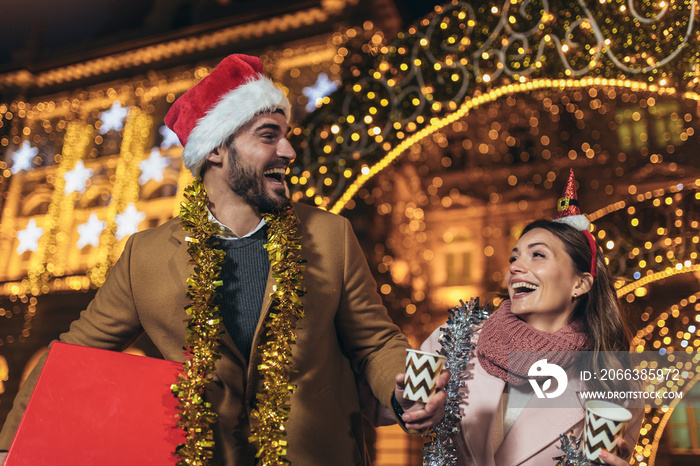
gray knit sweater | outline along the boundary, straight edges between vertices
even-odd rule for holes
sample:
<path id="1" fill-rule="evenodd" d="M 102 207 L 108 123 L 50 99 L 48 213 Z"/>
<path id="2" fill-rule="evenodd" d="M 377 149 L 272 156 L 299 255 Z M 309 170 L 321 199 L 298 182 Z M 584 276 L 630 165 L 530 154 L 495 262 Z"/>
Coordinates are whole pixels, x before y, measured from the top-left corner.
<path id="1" fill-rule="evenodd" d="M 267 251 L 264 247 L 267 241 L 266 235 L 267 226 L 250 236 L 233 240 L 220 240 L 219 246 L 226 254 L 226 258 L 222 267 L 221 275 L 223 283 L 220 294 L 220 309 L 224 325 L 247 362 L 250 358 L 252 342 L 260 314 L 270 265 Z"/>

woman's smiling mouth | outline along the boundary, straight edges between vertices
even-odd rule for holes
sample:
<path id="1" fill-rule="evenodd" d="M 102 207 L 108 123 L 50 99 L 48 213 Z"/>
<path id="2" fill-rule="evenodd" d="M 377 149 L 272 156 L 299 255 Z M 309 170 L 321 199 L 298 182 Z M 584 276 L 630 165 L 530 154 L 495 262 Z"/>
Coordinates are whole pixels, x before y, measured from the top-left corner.
<path id="1" fill-rule="evenodd" d="M 538 289 L 539 286 L 528 282 L 522 281 L 511 283 L 511 287 L 513 291 L 513 297 L 521 297 L 526 295 Z"/>

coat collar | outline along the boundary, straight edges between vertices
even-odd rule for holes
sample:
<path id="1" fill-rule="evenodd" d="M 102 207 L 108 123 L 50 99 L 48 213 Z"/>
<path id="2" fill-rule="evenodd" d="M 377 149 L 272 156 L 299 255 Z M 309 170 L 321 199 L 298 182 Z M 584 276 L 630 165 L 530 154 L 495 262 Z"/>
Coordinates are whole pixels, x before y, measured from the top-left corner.
<path id="1" fill-rule="evenodd" d="M 271 295 L 276 281 L 272 276 L 271 269 L 268 274 L 264 296 L 259 319 L 257 325 L 252 346 L 251 356 L 249 361 L 245 361 L 240 350 L 236 346 L 228 331 L 224 330 L 221 336 L 221 343 L 225 346 L 239 359 L 240 363 L 248 365 L 247 370 L 247 388 L 246 392 L 250 401 L 254 401 L 254 397 L 256 392 L 259 379 L 259 374 L 257 368 L 259 362 L 261 358 L 256 349 L 260 343 L 265 327 L 265 323 L 269 315 L 271 307 Z M 169 226 L 171 230 L 171 237 L 180 244 L 186 246 L 186 241 L 187 233 L 182 227 L 180 219 L 174 219 Z M 192 269 L 187 261 L 178 261 L 176 268 L 184 286 L 188 277 L 192 273 Z M 296 205 L 292 203 L 295 215 L 299 218 L 299 212 Z"/>

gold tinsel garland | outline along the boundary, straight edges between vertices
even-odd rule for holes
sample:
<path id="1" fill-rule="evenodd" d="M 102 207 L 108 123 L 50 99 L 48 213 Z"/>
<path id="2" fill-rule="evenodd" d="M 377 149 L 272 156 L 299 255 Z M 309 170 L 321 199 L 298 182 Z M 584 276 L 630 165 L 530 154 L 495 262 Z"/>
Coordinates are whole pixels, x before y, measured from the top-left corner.
<path id="1" fill-rule="evenodd" d="M 300 238 L 297 233 L 297 220 L 291 205 L 287 205 L 279 215 L 265 214 L 265 219 L 269 227 L 266 248 L 269 254 L 272 275 L 277 283 L 273 290 L 271 308 L 266 324 L 264 339 L 256 351 L 262 355 L 262 362 L 258 365 L 262 386 L 256 397 L 257 404 L 251 415 L 251 432 L 250 441 L 257 444 L 258 448 L 256 455 L 259 459 L 259 466 L 276 466 L 290 463 L 284 457 L 287 452 L 287 446 L 285 424 L 289 417 L 290 407 L 290 395 L 297 387 L 289 383 L 289 369 L 292 362 L 292 346 L 296 340 L 295 328 L 297 320 L 305 317 L 301 298 L 306 292 L 302 284 L 302 275 L 305 267 L 301 254 Z"/>
<path id="2" fill-rule="evenodd" d="M 196 179 L 192 185 L 185 189 L 185 199 L 180 212 L 183 228 L 190 233 L 188 249 L 195 270 L 188 280 L 188 296 L 193 303 L 185 309 L 190 316 L 186 349 L 189 356 L 172 390 L 180 402 L 178 426 L 186 431 L 186 442 L 177 447 L 175 454 L 179 457 L 178 466 L 195 465 L 206 465 L 212 457 L 214 444 L 211 426 L 216 421 L 216 414 L 202 397 L 209 380 L 208 375 L 214 371 L 216 361 L 220 358 L 219 343 L 222 322 L 216 300 L 218 295 L 216 290 L 222 283 L 218 278 L 226 253 L 215 248 L 216 242 L 215 236 L 220 229 L 208 219 L 208 199 L 201 179 Z M 279 214 L 265 214 L 268 231 L 266 248 L 269 254 L 272 274 L 277 283 L 271 296 L 272 302 L 263 341 L 257 350 L 263 357 L 259 367 L 262 387 L 256 396 L 257 406 L 251 415 L 251 431 L 250 442 L 257 444 L 257 455 L 261 466 L 288 464 L 284 424 L 289 419 L 290 405 L 289 398 L 295 387 L 289 383 L 289 368 L 292 358 L 292 346 L 297 338 L 294 332 L 297 320 L 305 315 L 300 298 L 305 292 L 302 283 L 303 262 L 301 258 L 301 247 L 297 233 L 297 220 L 291 205 L 287 205 Z"/>
<path id="3" fill-rule="evenodd" d="M 182 203 L 180 215 L 183 228 L 191 235 L 187 238 L 190 261 L 195 270 L 187 280 L 188 290 L 187 294 L 192 303 L 185 309 L 190 318 L 187 327 L 187 340 L 185 349 L 189 356 L 183 365 L 183 372 L 178 377 L 178 382 L 171 387 L 179 402 L 179 415 L 178 426 L 186 431 L 186 441 L 176 448 L 175 455 L 179 457 L 178 466 L 192 465 L 197 466 L 206 465 L 212 457 L 214 444 L 212 426 L 217 416 L 210 404 L 202 398 L 209 380 L 208 375 L 214 371 L 216 361 L 220 359 L 219 344 L 219 336 L 222 331 L 222 322 L 217 304 L 217 289 L 222 283 L 219 278 L 225 255 L 224 251 L 213 247 L 218 243 L 214 235 L 219 232 L 219 228 L 209 220 L 207 207 L 208 200 L 202 181 L 198 179 L 184 191 L 186 202 Z"/>

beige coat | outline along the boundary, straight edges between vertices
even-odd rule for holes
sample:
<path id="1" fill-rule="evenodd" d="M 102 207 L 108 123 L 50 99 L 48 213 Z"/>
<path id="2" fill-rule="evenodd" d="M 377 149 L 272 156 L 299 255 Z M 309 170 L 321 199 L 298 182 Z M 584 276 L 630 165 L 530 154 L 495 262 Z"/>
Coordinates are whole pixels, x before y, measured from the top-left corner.
<path id="1" fill-rule="evenodd" d="M 303 299 L 305 318 L 297 324 L 298 341 L 293 348 L 294 370 L 290 381 L 298 386 L 291 398 L 291 417 L 287 424 L 289 448 L 288 458 L 294 465 L 343 466 L 366 464 L 360 408 L 355 383 L 355 373 L 365 378 L 382 405 L 389 407 L 396 373 L 403 371 L 407 341 L 388 317 L 365 259 L 347 219 L 311 207 L 294 204 L 299 219 L 303 258 L 307 261 L 303 282 L 307 292 Z M 157 228 L 135 234 L 127 242 L 124 252 L 93 301 L 60 339 L 64 342 L 121 351 L 146 332 L 167 360 L 182 361 L 186 334 L 186 279 L 191 272 L 184 233 L 177 218 Z M 245 361 L 229 335 L 224 334 L 220 359 L 206 395 L 219 414 L 215 432 L 217 447 L 215 464 L 237 466 L 254 464 L 253 453 L 247 440 L 249 433 L 248 418 L 259 382 L 257 367 L 260 356 L 252 350 L 251 361 Z M 0 449 L 7 449 L 21 418 L 43 362 L 42 360 L 18 395 L 0 436 Z M 275 280 L 268 276 L 267 287 L 253 346 L 259 343 L 263 324 L 270 310 L 270 294 Z"/>
<path id="2" fill-rule="evenodd" d="M 496 415 L 499 411 L 501 398 L 506 385 L 504 381 L 487 373 L 480 364 L 477 357 L 471 357 L 469 369 L 471 376 L 466 382 L 465 388 L 466 396 L 460 405 L 462 416 L 460 431 L 456 436 L 459 466 L 544 466 L 557 464 L 553 458 L 561 455 L 559 435 L 573 429 L 576 436 L 580 437 L 583 429 L 584 417 L 584 410 L 582 406 L 574 407 L 579 401 L 575 391 L 567 392 L 563 395 L 576 397 L 563 403 L 570 408 L 557 408 L 545 407 L 549 400 L 539 400 L 534 396 L 519 415 L 498 448 L 494 449 L 494 436 Z M 644 409 L 637 409 L 626 433 L 625 438 L 630 446 L 634 446 L 640 430 Z M 438 328 L 421 346 L 422 351 L 436 352 L 442 348 L 439 342 L 440 329 Z"/>

